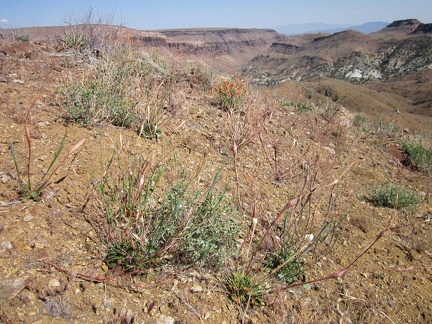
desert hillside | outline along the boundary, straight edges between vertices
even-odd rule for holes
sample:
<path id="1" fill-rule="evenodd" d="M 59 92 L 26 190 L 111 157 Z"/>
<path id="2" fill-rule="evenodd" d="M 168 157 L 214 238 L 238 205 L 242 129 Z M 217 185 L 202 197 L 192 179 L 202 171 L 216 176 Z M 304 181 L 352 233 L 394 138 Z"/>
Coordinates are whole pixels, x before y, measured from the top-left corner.
<path id="1" fill-rule="evenodd" d="M 395 22 L 373 36 L 350 31 L 335 34 L 303 35 L 288 39 L 272 30 L 213 29 L 140 31 L 105 25 L 36 28 L 3 32 L 0 44 L 0 322 L 7 323 L 422 323 L 432 322 L 432 253 L 431 236 L 432 196 L 432 149 L 430 27 L 415 20 Z M 355 75 L 356 68 L 369 76 L 359 82 L 342 76 Z M 383 78 L 368 77 L 380 72 Z"/>
<path id="2" fill-rule="evenodd" d="M 265 52 L 254 58 L 244 71 L 254 77 L 256 83 L 272 83 L 284 80 L 308 80 L 315 77 L 328 77 L 340 79 L 355 83 L 362 83 L 372 80 L 383 80 L 397 76 L 401 76 L 432 68 L 432 35 L 430 31 L 430 24 L 424 24 L 416 20 L 411 20 L 396 21 L 379 31 L 371 34 L 364 34 L 352 30 L 344 31 L 328 35 L 307 35 L 295 36 L 282 42 L 276 42 Z M 304 39 L 300 44 L 299 39 Z"/>

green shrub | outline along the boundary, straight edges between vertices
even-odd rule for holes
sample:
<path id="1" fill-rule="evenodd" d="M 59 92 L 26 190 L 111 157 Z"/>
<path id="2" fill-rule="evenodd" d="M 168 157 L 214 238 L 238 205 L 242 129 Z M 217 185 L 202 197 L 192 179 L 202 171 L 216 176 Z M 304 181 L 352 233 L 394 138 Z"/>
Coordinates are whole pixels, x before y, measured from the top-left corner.
<path id="1" fill-rule="evenodd" d="M 315 112 L 320 113 L 321 111 L 316 107 L 314 105 L 302 102 L 297 103 L 293 102 L 283 102 L 282 105 L 284 107 L 293 107 L 299 112 Z"/>
<path id="2" fill-rule="evenodd" d="M 294 252 L 289 251 L 287 252 L 275 253 L 267 255 L 265 262 L 266 267 L 270 269 L 278 269 L 276 272 L 278 279 L 289 284 L 292 284 L 297 282 L 301 282 L 306 280 L 305 267 L 305 262 L 303 259 L 295 257 Z"/>
<path id="3" fill-rule="evenodd" d="M 17 40 L 20 42 L 28 42 L 30 38 L 28 34 L 23 34 L 25 35 L 21 35 L 17 37 Z"/>
<path id="4" fill-rule="evenodd" d="M 402 146 L 406 153 L 407 161 L 409 165 L 422 170 L 428 171 L 432 171 L 432 150 L 426 148 L 420 144 L 416 143 L 403 143 Z"/>
<path id="5" fill-rule="evenodd" d="M 247 305 L 253 306 L 257 305 L 258 306 L 263 304 L 263 293 L 264 291 L 261 285 L 255 282 L 254 278 L 252 276 L 242 273 L 238 273 L 234 272 L 227 277 L 225 286 L 230 297 L 233 301 L 240 305 L 246 306 Z"/>
<path id="6" fill-rule="evenodd" d="M 379 185 L 369 188 L 369 194 L 365 195 L 364 198 L 375 206 L 380 207 L 394 208 L 399 210 L 402 209 L 410 210 L 414 210 L 421 201 L 421 200 L 418 194 L 404 187 L 398 186 L 394 184 L 385 184 L 383 185 Z"/>
<path id="7" fill-rule="evenodd" d="M 353 122 L 354 126 L 355 126 L 361 129 L 365 129 L 364 128 L 368 121 L 366 117 L 362 114 L 357 114 L 354 116 L 354 120 Z"/>
<path id="8" fill-rule="evenodd" d="M 112 92 L 109 87 L 105 87 L 103 83 L 96 81 L 91 82 L 84 82 L 81 86 L 73 85 L 67 88 L 66 93 L 68 100 L 67 108 L 68 114 L 68 118 L 84 126 L 103 123 L 109 123 L 115 126 L 121 126 L 129 128 L 138 122 L 138 114 L 136 110 L 137 102 L 131 101 L 121 93 Z"/>
<path id="9" fill-rule="evenodd" d="M 73 30 L 69 32 L 64 32 L 63 36 L 60 38 L 61 42 L 65 47 L 77 50 L 80 50 L 84 48 L 88 43 L 88 41 L 85 36 L 84 31 L 79 31 Z"/>

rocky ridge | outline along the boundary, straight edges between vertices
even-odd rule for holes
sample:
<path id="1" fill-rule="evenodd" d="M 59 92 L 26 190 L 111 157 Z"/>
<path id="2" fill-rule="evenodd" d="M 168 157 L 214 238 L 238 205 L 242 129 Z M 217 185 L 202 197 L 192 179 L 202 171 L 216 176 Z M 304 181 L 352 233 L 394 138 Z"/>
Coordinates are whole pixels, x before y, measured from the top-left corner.
<path id="1" fill-rule="evenodd" d="M 328 35 L 318 35 L 299 46 L 298 38 L 293 38 L 294 44 L 290 40 L 275 43 L 264 53 L 254 58 L 243 71 L 253 77 L 255 82 L 261 84 L 270 84 L 288 80 L 304 81 L 317 77 L 331 77 L 355 83 L 363 83 L 367 81 L 386 79 L 396 76 L 400 76 L 432 68 L 432 36 L 430 24 L 423 24 L 417 20 L 411 19 L 391 23 L 381 31 L 368 35 L 356 31 L 350 30 Z"/>

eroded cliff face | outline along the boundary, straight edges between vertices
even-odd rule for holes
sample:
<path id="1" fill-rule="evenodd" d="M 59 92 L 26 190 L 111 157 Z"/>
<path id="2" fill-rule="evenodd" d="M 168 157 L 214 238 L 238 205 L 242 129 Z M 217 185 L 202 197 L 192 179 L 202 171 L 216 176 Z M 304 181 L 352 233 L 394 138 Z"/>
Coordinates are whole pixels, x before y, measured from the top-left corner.
<path id="1" fill-rule="evenodd" d="M 355 83 L 363 83 L 367 81 L 385 79 L 396 76 L 401 76 L 427 69 L 432 69 L 432 36 L 430 24 L 423 24 L 416 20 L 395 21 L 379 32 L 369 35 L 364 34 L 354 31 L 346 31 L 329 35 L 318 35 L 310 41 L 299 46 L 286 42 L 274 43 L 269 50 L 253 59 L 243 71 L 253 76 L 256 83 L 267 84 L 277 83 L 286 80 L 294 80 L 299 81 L 311 79 L 318 76 L 336 78 Z"/>
<path id="2" fill-rule="evenodd" d="M 286 39 L 286 36 L 269 29 L 248 29 L 206 28 L 204 29 L 189 29 L 167 30 L 155 31 L 152 36 L 145 35 L 144 32 L 137 32 L 133 37 L 139 41 L 141 45 L 148 48 L 161 49 L 177 58 L 186 58 L 189 60 L 200 60 L 206 62 L 210 65 L 226 72 L 236 70 L 248 63 L 254 57 L 268 49 L 274 43 Z"/>

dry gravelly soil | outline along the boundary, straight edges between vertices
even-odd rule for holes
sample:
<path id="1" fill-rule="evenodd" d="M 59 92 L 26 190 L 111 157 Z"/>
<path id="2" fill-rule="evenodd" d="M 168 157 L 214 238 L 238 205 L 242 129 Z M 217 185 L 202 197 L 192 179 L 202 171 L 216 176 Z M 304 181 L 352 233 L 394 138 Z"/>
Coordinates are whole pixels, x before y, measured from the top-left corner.
<path id="1" fill-rule="evenodd" d="M 284 170 L 295 170 L 303 168 L 301 159 L 307 147 L 313 156 L 320 156 L 322 170 L 321 186 L 317 193 L 318 209 L 325 208 L 326 185 L 339 178 L 337 213 L 348 216 L 335 250 L 308 273 L 309 279 L 325 276 L 348 265 L 392 220 L 390 232 L 376 243 L 347 273 L 343 278 L 316 283 L 309 289 L 298 287 L 273 293 L 265 297 L 265 305 L 245 310 L 230 299 L 223 288 L 224 269 L 215 273 L 207 269 L 171 267 L 143 276 L 121 275 L 105 280 L 110 274 L 104 260 L 106 250 L 90 221 L 98 212 L 92 196 L 91 172 L 100 173 L 100 158 L 107 160 L 112 152 L 164 156 L 175 150 L 179 165 L 193 169 L 204 158 L 203 183 L 209 182 L 218 168 L 224 168 L 224 176 L 231 184 L 230 193 L 235 193 L 232 157 L 220 153 L 219 146 L 228 153 L 229 143 L 224 129 L 225 117 L 223 112 L 209 104 L 209 95 L 185 81 L 179 81 L 175 108 L 160 142 L 139 138 L 133 131 L 111 126 L 87 128 L 65 123 L 63 105 L 56 94 L 66 81 L 89 68 L 78 56 L 72 58 L 72 64 L 63 57 L 52 55 L 55 51 L 48 45 L 22 43 L 11 46 L 5 42 L 1 44 L 6 54 L 1 56 L 0 111 L 0 323 L 126 323 L 132 318 L 135 323 L 236 323 L 242 321 L 256 323 L 320 323 L 324 322 L 359 323 L 432 323 L 432 267 L 430 175 L 409 169 L 402 164 L 398 141 L 402 133 L 387 137 L 361 132 L 349 122 L 354 118 L 348 111 L 341 109 L 329 121 L 311 112 L 299 113 L 293 107 L 281 107 L 280 101 L 301 101 L 303 97 L 296 83 L 288 83 L 267 91 L 260 100 L 273 110 L 262 134 L 262 144 L 257 140 L 241 151 L 238 158 L 245 199 L 245 222 L 251 223 L 251 196 L 258 202 L 259 220 L 271 219 L 293 194 L 298 183 L 288 177 L 276 180 L 271 167 L 272 143 L 278 142 Z M 25 175 L 27 148 L 23 124 L 25 112 L 40 93 L 31 114 L 30 130 L 33 140 L 32 175 L 36 179 L 49 163 L 64 133 L 68 133 L 66 150 L 83 138 L 88 139 L 83 147 L 56 174 L 40 202 L 20 201 L 17 191 L 18 185 L 10 148 L 13 139 L 20 169 Z M 411 214 L 385 208 L 376 208 L 358 198 L 365 187 L 389 181 L 407 186 L 423 197 L 420 208 Z M 403 130 L 402 118 L 396 121 Z"/>

